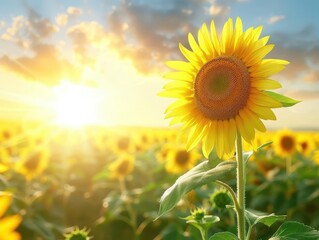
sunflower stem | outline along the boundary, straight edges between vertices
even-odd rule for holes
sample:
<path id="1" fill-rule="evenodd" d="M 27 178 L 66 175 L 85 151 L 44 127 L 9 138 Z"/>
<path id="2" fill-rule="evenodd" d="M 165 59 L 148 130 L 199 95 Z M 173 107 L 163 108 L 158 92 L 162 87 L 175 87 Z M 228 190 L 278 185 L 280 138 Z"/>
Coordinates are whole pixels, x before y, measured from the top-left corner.
<path id="1" fill-rule="evenodd" d="M 292 160 L 291 156 L 287 156 L 289 157 L 286 157 L 286 174 L 289 175 L 292 173 Z"/>
<path id="2" fill-rule="evenodd" d="M 243 151 L 241 135 L 240 134 L 237 130 L 236 149 L 237 171 L 237 199 L 239 207 L 236 209 L 237 215 L 238 239 L 242 240 L 246 240 L 245 219 L 245 163 L 243 159 Z"/>

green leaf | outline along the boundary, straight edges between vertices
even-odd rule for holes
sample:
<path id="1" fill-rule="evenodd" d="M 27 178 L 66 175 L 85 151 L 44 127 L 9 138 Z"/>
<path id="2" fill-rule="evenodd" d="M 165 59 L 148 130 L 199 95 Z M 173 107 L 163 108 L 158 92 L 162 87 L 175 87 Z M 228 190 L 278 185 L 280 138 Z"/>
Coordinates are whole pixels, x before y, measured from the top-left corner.
<path id="1" fill-rule="evenodd" d="M 275 233 L 269 240 L 301 240 L 299 239 L 306 240 L 318 240 L 319 238 L 319 231 L 316 230 L 312 228 L 301 223 L 297 222 L 289 221 L 291 222 L 286 222 L 280 226 L 280 227 Z"/>
<path id="2" fill-rule="evenodd" d="M 254 151 L 247 151 L 249 152 L 244 152 L 243 154 L 243 158 L 244 162 L 247 162 L 252 155 L 253 155 Z M 257 149 L 257 151 L 272 144 L 271 140 L 270 142 L 268 142 L 259 146 Z"/>
<path id="3" fill-rule="evenodd" d="M 286 216 L 284 215 L 279 215 L 272 214 L 265 216 L 261 216 L 256 219 L 255 224 L 259 223 L 263 223 L 265 225 L 269 227 L 273 224 L 278 221 L 282 221 L 285 220 Z"/>
<path id="4" fill-rule="evenodd" d="M 168 189 L 165 191 L 160 200 L 160 207 L 157 219 L 161 216 L 175 207 L 176 205 L 184 195 L 191 190 L 216 180 L 223 180 L 231 178 L 235 173 L 236 165 L 236 161 L 226 161 L 222 162 L 215 167 L 210 169 L 209 161 L 204 161 L 193 168 L 178 178 L 174 184 Z"/>
<path id="5" fill-rule="evenodd" d="M 217 233 L 213 235 L 213 236 L 208 239 L 210 240 L 239 240 L 237 236 L 230 232 L 220 232 L 222 233 Z"/>
<path id="6" fill-rule="evenodd" d="M 247 151 L 249 152 L 244 152 L 243 154 L 243 158 L 244 162 L 247 162 L 252 155 L 253 155 L 254 151 Z"/>
<path id="7" fill-rule="evenodd" d="M 258 223 L 262 223 L 267 226 L 269 227 L 273 224 L 278 221 L 281 221 L 285 219 L 287 217 L 284 215 L 275 215 L 274 213 L 267 215 L 257 215 L 251 212 L 246 210 L 246 214 L 248 218 L 252 224 L 251 228 L 252 227 Z"/>
<path id="8" fill-rule="evenodd" d="M 280 102 L 283 106 L 284 107 L 289 107 L 294 105 L 300 102 L 301 102 L 301 101 L 293 99 L 277 93 L 270 91 L 265 91 L 266 94 L 276 100 Z"/>

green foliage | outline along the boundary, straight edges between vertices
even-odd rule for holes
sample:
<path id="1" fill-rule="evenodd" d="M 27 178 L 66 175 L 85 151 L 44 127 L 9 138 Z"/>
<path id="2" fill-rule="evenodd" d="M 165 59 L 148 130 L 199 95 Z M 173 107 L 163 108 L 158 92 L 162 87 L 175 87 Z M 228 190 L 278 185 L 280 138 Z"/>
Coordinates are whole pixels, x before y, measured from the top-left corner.
<path id="1" fill-rule="evenodd" d="M 210 240 L 239 240 L 236 235 L 232 234 L 234 233 L 226 232 L 220 232 L 222 233 L 217 233 L 213 235 L 213 236 L 208 239 Z"/>
<path id="2" fill-rule="evenodd" d="M 271 91 L 264 91 L 265 93 L 274 99 L 278 101 L 282 104 L 283 107 L 289 107 L 294 105 L 300 102 L 299 100 L 295 100 L 291 98 L 285 96 Z"/>
<path id="3" fill-rule="evenodd" d="M 236 164 L 234 161 L 226 161 L 219 164 L 215 168 L 210 168 L 209 161 L 205 161 L 196 166 L 183 175 L 179 177 L 173 185 L 165 191 L 161 198 L 160 203 L 160 207 L 158 217 L 162 216 L 164 214 L 174 208 L 176 205 L 185 194 L 191 190 L 212 182 L 216 180 L 221 180 L 228 179 L 235 174 Z"/>
<path id="4" fill-rule="evenodd" d="M 318 240 L 319 238 L 319 231 L 315 230 L 312 228 L 301 223 L 297 222 L 290 221 L 282 224 L 278 230 L 276 232 L 269 240 Z"/>
<path id="5" fill-rule="evenodd" d="M 249 220 L 252 227 L 256 225 L 257 223 L 261 223 L 269 227 L 273 224 L 278 221 L 281 221 L 285 219 L 287 217 L 284 215 L 277 215 L 273 214 L 265 215 L 259 215 L 259 216 L 249 211 L 246 211 L 246 214 Z"/>

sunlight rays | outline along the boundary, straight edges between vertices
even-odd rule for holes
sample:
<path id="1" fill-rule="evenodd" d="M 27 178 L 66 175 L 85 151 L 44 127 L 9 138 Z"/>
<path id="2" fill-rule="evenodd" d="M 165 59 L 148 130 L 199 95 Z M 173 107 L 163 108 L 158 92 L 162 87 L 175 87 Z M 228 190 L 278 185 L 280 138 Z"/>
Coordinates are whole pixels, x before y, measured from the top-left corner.
<path id="1" fill-rule="evenodd" d="M 71 127 L 79 127 L 90 124 L 98 124 L 100 121 L 100 114 L 102 94 L 98 89 L 84 86 L 80 85 L 76 85 L 66 81 L 62 81 L 62 83 L 58 86 L 53 89 L 55 95 L 55 99 L 53 103 L 53 108 L 56 116 L 54 122 L 58 124 L 65 125 Z"/>

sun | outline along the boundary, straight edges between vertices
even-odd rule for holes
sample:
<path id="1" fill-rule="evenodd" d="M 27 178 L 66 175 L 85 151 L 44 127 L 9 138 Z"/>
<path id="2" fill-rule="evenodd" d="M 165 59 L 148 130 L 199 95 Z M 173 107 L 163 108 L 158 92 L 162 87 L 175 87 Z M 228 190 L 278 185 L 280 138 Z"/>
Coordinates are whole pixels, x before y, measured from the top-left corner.
<path id="1" fill-rule="evenodd" d="M 101 92 L 97 88 L 89 87 L 81 85 L 77 85 L 67 81 L 62 81 L 60 85 L 53 88 L 55 99 L 53 105 L 54 114 L 55 116 L 54 123 L 65 126 L 70 127 L 81 127 L 87 125 L 91 125 L 98 124 L 101 120 L 101 110 L 102 96 Z"/>

